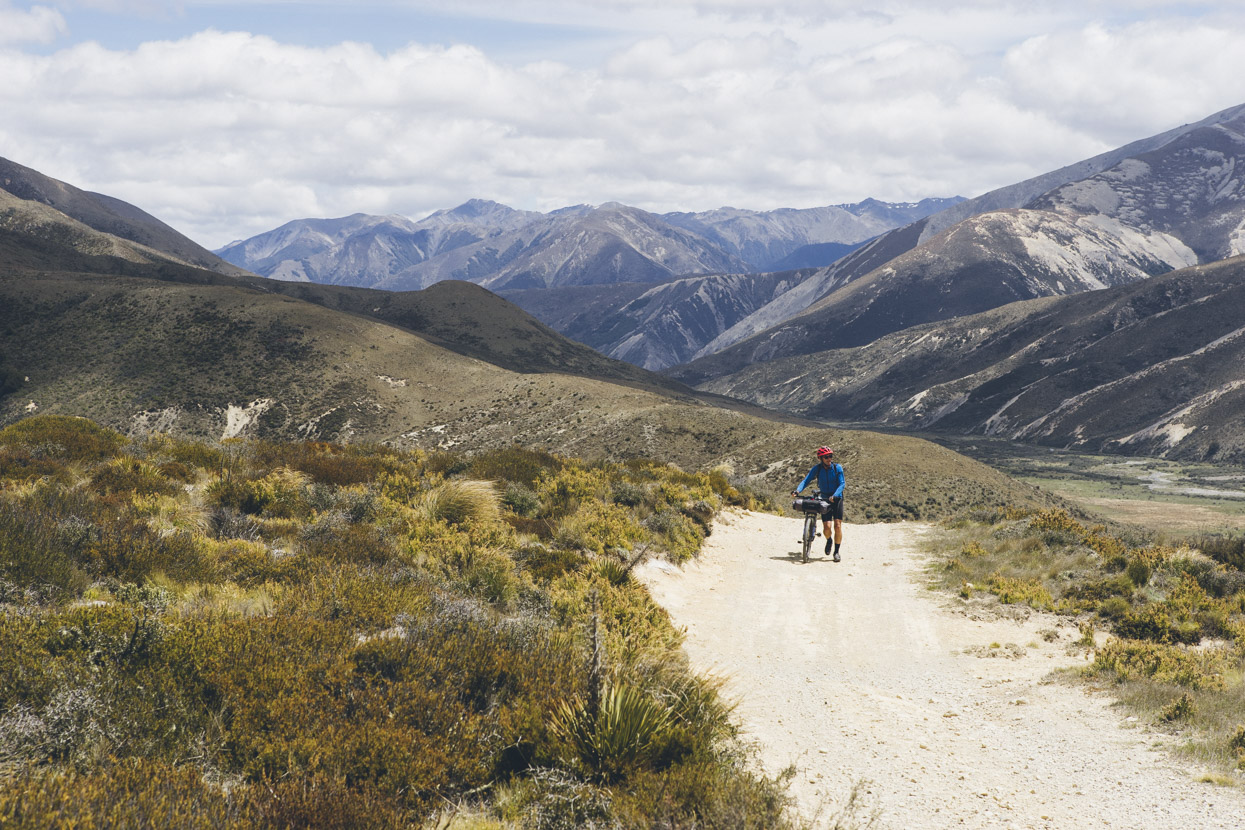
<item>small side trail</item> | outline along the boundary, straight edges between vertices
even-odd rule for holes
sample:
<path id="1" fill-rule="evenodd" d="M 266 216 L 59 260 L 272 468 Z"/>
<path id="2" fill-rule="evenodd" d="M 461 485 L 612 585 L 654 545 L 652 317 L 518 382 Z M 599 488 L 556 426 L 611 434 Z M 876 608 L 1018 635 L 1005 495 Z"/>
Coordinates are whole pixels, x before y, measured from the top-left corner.
<path id="1" fill-rule="evenodd" d="M 797 771 L 791 789 L 804 815 L 821 827 L 842 810 L 857 783 L 866 809 L 855 816 L 877 815 L 876 827 L 909 830 L 916 828 L 1119 828 L 1157 830 L 1245 827 L 1245 797 L 1240 790 L 1199 782 L 1197 771 L 1172 758 L 1158 745 L 1171 738 L 1128 719 L 1107 697 L 1051 676 L 1057 669 L 1084 664 L 1086 657 L 1068 651 L 1079 632 L 1054 617 L 1031 613 L 1020 619 L 972 617 L 921 583 L 924 558 L 915 543 L 930 528 L 917 524 L 846 525 L 841 564 L 821 555 L 821 538 L 809 563 L 798 562 L 799 519 L 733 511 L 721 517 L 698 560 L 680 569 L 664 563 L 645 563 L 638 575 L 686 634 L 686 648 L 697 669 L 723 677 L 747 739 L 755 743 L 767 772 L 775 774 L 793 763 Z"/>

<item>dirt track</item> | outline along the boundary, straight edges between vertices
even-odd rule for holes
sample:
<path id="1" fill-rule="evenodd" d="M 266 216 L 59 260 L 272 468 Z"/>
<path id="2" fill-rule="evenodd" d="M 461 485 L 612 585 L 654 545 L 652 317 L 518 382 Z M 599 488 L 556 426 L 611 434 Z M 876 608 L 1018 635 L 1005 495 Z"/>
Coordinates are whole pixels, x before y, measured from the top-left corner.
<path id="1" fill-rule="evenodd" d="M 680 570 L 650 562 L 639 574 L 687 636 L 686 648 L 697 667 L 725 677 L 740 720 L 771 774 L 793 763 L 798 771 L 791 788 L 803 812 L 819 826 L 831 826 L 855 783 L 864 781 L 863 798 L 881 828 L 1117 828 L 1165 830 L 1245 827 L 1245 793 L 1197 781 L 1198 772 L 1174 760 L 1156 745 L 1169 738 L 1128 720 L 1105 696 L 1049 678 L 1053 671 L 1085 660 L 1066 651 L 1078 632 L 1036 613 L 1025 620 L 973 619 L 919 584 L 922 556 L 912 547 L 922 525 L 846 525 L 842 564 L 818 555 L 806 565 L 797 560 L 798 519 L 736 512 L 717 524 L 700 559 Z M 1053 628 L 1060 637 L 1048 643 L 1040 633 Z"/>

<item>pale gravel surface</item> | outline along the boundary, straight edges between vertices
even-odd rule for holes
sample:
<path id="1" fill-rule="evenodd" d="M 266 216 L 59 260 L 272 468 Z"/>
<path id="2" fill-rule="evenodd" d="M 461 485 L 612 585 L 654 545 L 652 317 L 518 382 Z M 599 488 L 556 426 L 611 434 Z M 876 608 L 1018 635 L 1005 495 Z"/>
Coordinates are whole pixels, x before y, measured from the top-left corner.
<path id="1" fill-rule="evenodd" d="M 1067 651 L 1078 632 L 1065 624 L 1056 642 L 1046 642 L 1039 632 L 1059 626 L 1058 619 L 1035 614 L 1019 621 L 957 610 L 955 601 L 921 587 L 922 556 L 913 543 L 928 528 L 914 524 L 845 525 L 844 562 L 836 564 L 818 553 L 807 565 L 797 562 L 799 519 L 734 511 L 717 523 L 700 558 L 680 570 L 659 562 L 643 565 L 639 576 L 687 635 L 686 650 L 698 668 L 724 677 L 747 737 L 759 745 L 762 763 L 772 774 L 793 763 L 798 771 L 791 788 L 805 814 L 822 827 L 841 809 L 855 781 L 867 781 L 865 798 L 883 828 L 1118 828 L 1164 830 L 1245 827 L 1245 793 L 1198 781 L 1199 772 L 1156 746 L 1169 738 L 1128 720 L 1107 695 L 1049 677 L 1054 670 L 1085 662 Z M 1022 657 L 979 656 L 994 643 L 1023 650 Z"/>

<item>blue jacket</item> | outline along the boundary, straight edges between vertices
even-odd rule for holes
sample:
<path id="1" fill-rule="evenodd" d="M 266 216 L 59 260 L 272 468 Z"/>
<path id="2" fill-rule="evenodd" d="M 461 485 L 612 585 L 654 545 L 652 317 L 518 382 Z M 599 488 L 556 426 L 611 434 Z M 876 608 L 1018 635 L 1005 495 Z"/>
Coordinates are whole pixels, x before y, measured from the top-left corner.
<path id="1" fill-rule="evenodd" d="M 833 463 L 828 469 L 819 461 L 809 472 L 796 489 L 796 492 L 800 492 L 816 478 L 818 485 L 817 489 L 821 492 L 824 498 L 831 498 L 842 497 L 845 486 L 845 475 L 841 464 Z"/>

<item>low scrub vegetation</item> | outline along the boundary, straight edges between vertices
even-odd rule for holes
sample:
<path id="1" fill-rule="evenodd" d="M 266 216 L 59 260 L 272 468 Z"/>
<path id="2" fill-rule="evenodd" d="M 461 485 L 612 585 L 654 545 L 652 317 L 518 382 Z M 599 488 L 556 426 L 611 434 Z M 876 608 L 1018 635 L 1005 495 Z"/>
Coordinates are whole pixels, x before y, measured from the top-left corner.
<path id="1" fill-rule="evenodd" d="M 717 510 L 753 500 L 720 474 L 692 474 L 649 460 L 593 464 L 518 448 L 476 457 L 313 443 L 228 442 L 210 445 L 160 437 L 132 442 L 82 419 L 36 417 L 0 431 L 0 825 L 8 827 L 412 827 L 469 815 L 473 827 L 783 827 L 788 803 L 782 784 L 753 774 L 716 685 L 689 672 L 676 630 L 629 573 L 641 557 L 658 553 L 682 561 L 696 552 Z"/>
<path id="2" fill-rule="evenodd" d="M 1087 675 L 1114 683 L 1121 698 L 1147 715 L 1156 726 L 1186 735 L 1186 749 L 1201 761 L 1245 768 L 1245 681 L 1245 574 L 1241 570 L 1241 539 L 1211 536 L 1177 547 L 1083 523 L 1061 510 L 1029 511 L 1002 509 L 970 512 L 949 521 L 935 547 L 944 552 L 934 570 L 938 581 L 967 599 L 982 591 L 1003 603 L 1017 603 L 1077 619 L 1084 635 L 1078 645 L 1094 650 Z M 1095 645 L 1094 628 L 1108 633 L 1101 645 Z"/>

